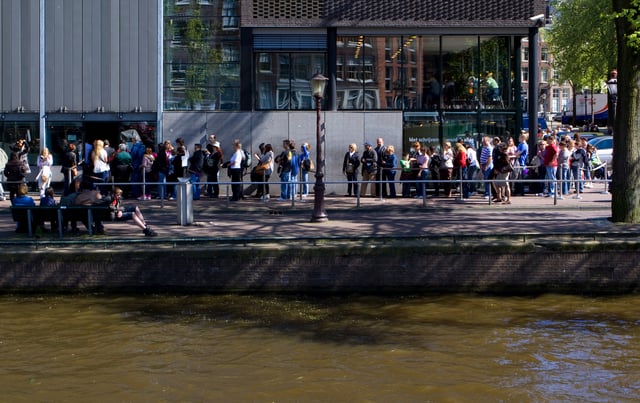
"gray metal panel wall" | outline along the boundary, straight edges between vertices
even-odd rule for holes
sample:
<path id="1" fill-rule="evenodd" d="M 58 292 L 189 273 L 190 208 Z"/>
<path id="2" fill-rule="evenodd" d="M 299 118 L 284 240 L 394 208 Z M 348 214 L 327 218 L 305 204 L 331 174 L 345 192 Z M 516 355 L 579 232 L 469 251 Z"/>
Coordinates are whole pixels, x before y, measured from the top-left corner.
<path id="1" fill-rule="evenodd" d="M 47 0 L 46 5 L 46 107 L 47 111 L 56 111 L 65 106 L 69 112 L 76 111 L 94 112 L 103 106 L 105 112 L 130 112 L 140 105 L 145 111 L 155 111 L 157 102 L 157 86 L 155 81 L 158 59 L 156 52 L 157 40 L 157 0 Z"/>
<path id="2" fill-rule="evenodd" d="M 26 111 L 37 111 L 39 107 L 38 87 L 39 83 L 38 44 L 39 31 L 38 27 L 39 5 L 38 0 L 1 0 L 0 5 L 0 111 L 15 111 L 19 106 L 23 106 Z"/>

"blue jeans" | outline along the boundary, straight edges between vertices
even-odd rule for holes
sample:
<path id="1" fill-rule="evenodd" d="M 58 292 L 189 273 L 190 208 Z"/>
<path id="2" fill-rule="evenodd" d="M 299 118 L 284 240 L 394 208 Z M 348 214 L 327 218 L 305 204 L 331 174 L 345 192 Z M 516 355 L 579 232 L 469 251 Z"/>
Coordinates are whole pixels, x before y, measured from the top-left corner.
<path id="1" fill-rule="evenodd" d="M 200 192 L 201 191 L 200 186 L 200 175 L 193 173 L 191 173 L 190 180 L 192 184 L 193 188 L 193 200 L 199 200 L 201 195 Z"/>
<path id="2" fill-rule="evenodd" d="M 166 194 L 166 184 L 165 186 L 166 178 L 166 174 L 162 172 L 158 172 L 158 183 L 159 181 L 158 188 L 158 196 L 160 199 L 164 199 Z"/>
<path id="3" fill-rule="evenodd" d="M 428 170 L 424 169 L 420 172 L 420 173 L 417 178 L 416 187 L 416 196 L 422 198 L 423 196 L 426 197 L 426 187 L 427 183 L 422 181 L 426 181 L 428 178 Z"/>
<path id="4" fill-rule="evenodd" d="M 582 174 L 582 170 L 580 167 L 576 166 L 572 166 L 571 168 L 572 174 L 574 180 L 576 190 L 582 193 L 584 189 L 583 185 Z"/>
<path id="5" fill-rule="evenodd" d="M 547 181 L 546 186 L 548 190 L 548 195 L 553 195 L 555 191 L 555 183 L 556 177 L 557 167 L 547 166 L 545 167 L 546 171 L 545 180 Z"/>
<path id="6" fill-rule="evenodd" d="M 309 186 L 308 182 L 309 178 L 309 171 L 302 170 L 300 174 L 301 176 L 301 192 L 303 196 L 307 196 L 309 193 Z"/>
<path id="7" fill-rule="evenodd" d="M 560 187 L 562 191 L 561 194 L 566 196 L 569 192 L 569 167 L 567 166 L 563 166 L 558 169 L 559 178 L 562 182 L 561 181 Z"/>
<path id="8" fill-rule="evenodd" d="M 292 172 L 289 171 L 285 172 L 281 172 L 280 176 L 281 186 L 281 198 L 284 199 L 289 199 L 292 197 L 291 192 L 291 183 L 290 185 L 291 179 L 291 173 Z"/>
<path id="9" fill-rule="evenodd" d="M 471 182 L 467 182 L 463 184 L 463 198 L 468 198 L 470 194 L 471 193 L 476 191 L 475 184 L 476 183 Z M 467 181 L 474 180 L 475 175 L 477 168 L 476 166 L 470 166 L 465 169 L 467 169 L 465 178 Z"/>
<path id="10" fill-rule="evenodd" d="M 490 166 L 488 166 L 486 170 L 482 170 L 483 176 L 485 180 L 489 180 L 493 167 L 491 164 Z M 484 186 L 484 196 L 488 196 L 490 195 L 491 185 L 488 181 L 485 181 Z"/>

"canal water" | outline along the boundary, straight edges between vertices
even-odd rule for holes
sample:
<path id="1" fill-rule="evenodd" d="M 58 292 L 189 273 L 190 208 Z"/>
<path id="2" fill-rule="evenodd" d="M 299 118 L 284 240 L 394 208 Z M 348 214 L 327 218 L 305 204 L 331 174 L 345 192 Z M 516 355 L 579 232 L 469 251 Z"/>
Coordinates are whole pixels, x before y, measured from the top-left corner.
<path id="1" fill-rule="evenodd" d="M 245 401 L 268 402 L 312 401 L 440 402 L 479 401 L 634 401 L 640 392 L 640 296 L 592 297 L 548 295 L 533 297 L 497 297 L 465 295 L 382 297 L 360 296 L 337 296 L 333 297 L 229 295 L 203 296 L 5 296 L 0 297 L 0 402 L 63 401 Z"/>

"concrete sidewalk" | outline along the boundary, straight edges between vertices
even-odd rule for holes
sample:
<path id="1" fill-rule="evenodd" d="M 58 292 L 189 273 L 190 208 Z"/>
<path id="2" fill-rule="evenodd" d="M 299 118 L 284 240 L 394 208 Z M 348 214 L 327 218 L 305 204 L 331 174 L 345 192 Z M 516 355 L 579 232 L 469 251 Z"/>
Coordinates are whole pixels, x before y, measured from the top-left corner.
<path id="1" fill-rule="evenodd" d="M 155 244 L 187 240 L 292 241 L 299 239 L 350 239 L 454 236 L 504 237 L 526 235 L 615 235 L 628 236 L 634 233 L 640 234 L 640 225 L 619 225 L 609 222 L 611 196 L 600 188 L 588 189 L 579 200 L 570 196 L 560 200 L 530 195 L 512 197 L 512 205 L 492 204 L 480 196 L 474 196 L 469 199 L 431 197 L 426 200 L 410 198 L 382 199 L 367 197 L 358 200 L 354 197 L 329 195 L 324 198 L 329 221 L 321 223 L 310 223 L 314 201 L 313 196 L 293 202 L 277 202 L 274 197 L 266 203 L 252 197 L 236 202 L 230 202 L 225 199 L 203 199 L 193 202 L 194 225 L 178 226 L 178 208 L 175 201 L 152 200 L 148 201 L 126 200 L 124 204 L 137 204 L 148 222 L 159 235 L 154 238 L 145 238 L 140 229 L 128 223 L 106 223 L 106 235 L 89 237 L 80 223 L 81 234 L 65 234 L 63 241 L 67 243 L 120 242 L 131 241 Z M 45 233 L 34 241 L 24 234 L 17 234 L 8 207 L 9 201 L 0 202 L 0 242 L 59 241 L 57 234 Z"/>

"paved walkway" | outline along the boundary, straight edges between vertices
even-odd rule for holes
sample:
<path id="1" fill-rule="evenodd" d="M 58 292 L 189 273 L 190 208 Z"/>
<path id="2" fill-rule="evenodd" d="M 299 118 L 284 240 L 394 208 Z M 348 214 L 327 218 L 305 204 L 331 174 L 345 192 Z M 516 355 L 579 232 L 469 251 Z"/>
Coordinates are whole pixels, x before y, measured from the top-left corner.
<path id="1" fill-rule="evenodd" d="M 319 223 L 310 222 L 313 206 L 313 195 L 304 201 L 279 202 L 274 199 L 266 203 L 252 197 L 238 202 L 229 202 L 224 199 L 202 199 L 194 202 L 194 224 L 186 226 L 178 225 L 178 209 L 175 201 L 147 201 L 127 200 L 125 204 L 135 203 L 139 205 L 148 222 L 160 235 L 155 238 L 145 238 L 138 228 L 128 223 L 106 223 L 106 235 L 89 237 L 84 230 L 80 235 L 65 235 L 64 241 L 74 243 L 116 242 L 129 241 L 139 246 L 141 241 L 156 245 L 188 240 L 201 241 L 212 240 L 242 242 L 255 240 L 290 241 L 301 239 L 351 239 L 449 236 L 466 237 L 478 236 L 485 237 L 584 235 L 602 234 L 606 236 L 640 234 L 640 225 L 620 225 L 609 222 L 611 196 L 600 186 L 586 191 L 580 200 L 569 197 L 554 203 L 554 199 L 534 196 L 513 197 L 510 205 L 492 204 L 478 195 L 463 201 L 456 198 L 428 198 L 424 203 L 422 199 L 397 198 L 393 199 L 361 198 L 359 207 L 357 198 L 331 195 L 326 196 L 325 203 L 329 221 Z M 9 201 L 0 202 L 0 241 L 15 244 L 30 240 L 27 235 L 17 234 L 8 209 Z M 42 243 L 58 240 L 57 234 L 45 233 L 35 241 Z"/>

